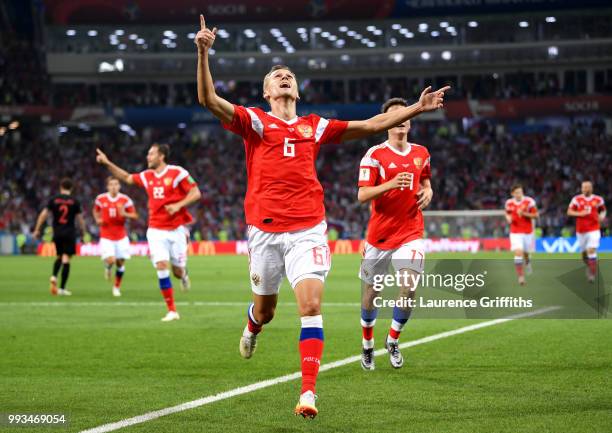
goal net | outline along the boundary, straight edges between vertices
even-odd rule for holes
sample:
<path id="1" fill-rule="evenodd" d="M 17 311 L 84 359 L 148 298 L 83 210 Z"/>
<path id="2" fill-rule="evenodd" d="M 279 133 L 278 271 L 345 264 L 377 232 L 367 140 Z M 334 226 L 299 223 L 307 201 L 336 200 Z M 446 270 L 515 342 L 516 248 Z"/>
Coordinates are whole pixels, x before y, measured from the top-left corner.
<path id="1" fill-rule="evenodd" d="M 431 238 L 461 238 L 465 239 L 478 238 L 498 238 L 507 236 L 508 226 L 505 217 L 505 211 L 496 209 L 494 210 L 436 210 L 424 211 L 425 232 L 425 236 Z"/>

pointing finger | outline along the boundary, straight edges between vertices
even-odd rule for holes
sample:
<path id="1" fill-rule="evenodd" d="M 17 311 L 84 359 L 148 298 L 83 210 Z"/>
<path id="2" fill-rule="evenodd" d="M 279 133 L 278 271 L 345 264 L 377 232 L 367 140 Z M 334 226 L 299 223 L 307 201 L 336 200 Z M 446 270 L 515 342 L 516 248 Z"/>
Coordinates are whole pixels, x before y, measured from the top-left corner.
<path id="1" fill-rule="evenodd" d="M 203 14 L 200 14 L 200 20 L 201 30 L 204 30 L 206 28 L 205 21 Z"/>

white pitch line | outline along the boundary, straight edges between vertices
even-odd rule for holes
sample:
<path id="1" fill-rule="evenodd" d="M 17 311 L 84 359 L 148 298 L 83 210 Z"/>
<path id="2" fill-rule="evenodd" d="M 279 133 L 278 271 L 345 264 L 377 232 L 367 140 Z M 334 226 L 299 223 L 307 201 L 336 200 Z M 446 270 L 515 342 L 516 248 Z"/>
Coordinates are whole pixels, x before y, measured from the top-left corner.
<path id="1" fill-rule="evenodd" d="M 153 420 L 164 416 L 196 408 L 219 401 L 245 394 L 300 378 L 301 371 L 286 375 L 262 381 L 227 391 L 166 408 L 146 413 L 141 415 L 81 431 L 80 433 L 104 433 Z M 521 313 L 493 320 L 482 322 L 429 336 L 400 344 L 401 349 L 428 343 L 433 341 L 495 325 L 522 318 L 544 314 L 562 308 L 556 305 L 528 312 Z M 357 355 L 322 365 L 318 371 L 322 372 L 360 361 L 361 356 Z M 379 349 L 373 353 L 377 357 L 388 352 L 384 349 Z"/>
<path id="2" fill-rule="evenodd" d="M 127 306 L 137 307 L 142 306 L 153 306 L 158 307 L 163 304 L 162 300 L 158 302 L 154 301 L 147 302 L 143 301 L 85 301 L 67 301 L 63 302 L 59 301 L 43 301 L 39 302 L 35 301 L 29 302 L 0 302 L 0 308 L 5 307 L 59 307 L 66 306 L 89 307 L 104 307 Z M 250 301 L 241 302 L 221 301 L 217 302 L 213 301 L 180 301 L 174 303 L 179 306 L 194 306 L 217 307 L 247 307 Z M 335 307 L 359 307 L 361 303 L 326 302 L 324 306 Z M 278 306 L 296 306 L 296 302 L 279 302 Z"/>

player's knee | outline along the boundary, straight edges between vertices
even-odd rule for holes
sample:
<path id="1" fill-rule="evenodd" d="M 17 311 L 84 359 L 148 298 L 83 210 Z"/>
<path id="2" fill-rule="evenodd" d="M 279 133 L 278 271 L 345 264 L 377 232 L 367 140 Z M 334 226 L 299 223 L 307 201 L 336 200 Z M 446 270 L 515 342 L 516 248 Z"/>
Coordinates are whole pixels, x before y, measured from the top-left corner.
<path id="1" fill-rule="evenodd" d="M 117 259 L 116 261 L 116 265 L 119 267 L 123 266 L 124 262 L 124 260 L 122 259 Z"/>
<path id="2" fill-rule="evenodd" d="M 163 261 L 155 263 L 155 266 L 157 270 L 168 270 L 169 266 L 168 267 L 168 262 Z"/>
<path id="3" fill-rule="evenodd" d="M 300 316 L 315 316 L 321 314 L 320 303 L 319 299 L 309 299 L 309 300 L 302 302 L 300 306 L 299 305 L 299 310 Z"/>
<path id="4" fill-rule="evenodd" d="M 184 274 L 184 268 L 174 266 L 172 267 L 173 275 L 177 278 L 182 278 Z"/>
<path id="5" fill-rule="evenodd" d="M 61 256 L 62 263 L 69 263 L 70 261 L 70 256 L 65 254 Z"/>

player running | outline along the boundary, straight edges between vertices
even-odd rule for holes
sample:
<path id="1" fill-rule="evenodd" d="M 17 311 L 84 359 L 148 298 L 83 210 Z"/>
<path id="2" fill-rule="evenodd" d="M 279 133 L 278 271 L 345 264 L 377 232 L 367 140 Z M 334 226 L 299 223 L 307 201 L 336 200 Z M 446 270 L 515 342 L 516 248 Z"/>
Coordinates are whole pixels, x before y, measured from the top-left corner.
<path id="1" fill-rule="evenodd" d="M 582 255 L 583 260 L 587 266 L 586 272 L 588 281 L 592 283 L 595 281 L 597 270 L 597 250 L 599 246 L 601 234 L 600 231 L 600 223 L 606 218 L 606 210 L 604 199 L 600 196 L 593 194 L 593 183 L 588 180 L 582 182 L 581 187 L 581 194 L 573 197 L 567 211 L 567 215 L 571 217 L 576 217 L 576 232 Z"/>
<path id="2" fill-rule="evenodd" d="M 73 294 L 66 288 L 70 270 L 70 264 L 71 256 L 76 253 L 76 235 L 75 220 L 77 221 L 81 230 L 81 235 L 84 236 L 86 232 L 85 223 L 82 214 L 80 202 L 72 196 L 73 186 L 73 181 L 69 178 L 63 178 L 60 182 L 60 193 L 52 197 L 45 208 L 39 214 L 33 234 L 34 238 L 39 239 L 41 232 L 41 227 L 51 212 L 52 217 L 53 239 L 56 249 L 56 259 L 53 265 L 52 275 L 50 278 L 50 293 L 54 295 L 69 296 Z M 61 267 L 61 281 L 60 288 L 57 287 L 57 277 Z"/>
<path id="3" fill-rule="evenodd" d="M 121 284 L 125 269 L 125 260 L 130 258 L 129 249 L 130 245 L 125 226 L 127 219 L 138 219 L 138 214 L 135 209 L 133 202 L 127 195 L 120 193 L 120 181 L 111 175 L 106 181 L 107 193 L 100 194 L 96 198 L 92 213 L 96 222 L 100 227 L 100 241 L 101 257 L 104 262 L 105 278 L 109 281 L 113 266 L 116 265 L 114 284 L 112 290 L 113 296 L 117 297 L 121 296 Z"/>
<path id="4" fill-rule="evenodd" d="M 432 200 L 430 156 L 426 147 L 407 141 L 411 122 L 407 120 L 388 130 L 388 141 L 370 148 L 360 162 L 358 185 L 358 200 L 362 203 L 371 203 L 371 215 L 359 275 L 364 285 L 361 313 L 362 339 L 362 368 L 367 371 L 375 369 L 373 332 L 378 310 L 374 303 L 374 298 L 380 295 L 382 288 L 375 284 L 375 276 L 384 276 L 392 265 L 395 272 L 403 276 L 400 281 L 407 283 L 400 286 L 398 300 L 414 299 L 417 281 L 424 268 L 425 253 L 423 244 L 424 224 L 422 211 Z M 385 343 L 393 368 L 402 368 L 403 358 L 399 348 L 399 337 L 411 314 L 411 308 L 405 301 L 402 307 L 394 307 L 391 325 Z M 399 98 L 391 98 L 382 107 L 382 113 L 400 112 L 409 106 L 406 100 Z"/>
<path id="5" fill-rule="evenodd" d="M 243 137 L 245 146 L 248 186 L 244 204 L 248 231 L 249 264 L 253 303 L 248 307 L 247 320 L 239 346 L 242 357 L 250 358 L 255 350 L 257 335 L 274 316 L 281 279 L 286 276 L 294 291 L 301 320 L 300 348 L 302 377 L 301 394 L 294 413 L 307 417 L 314 417 L 318 412 L 315 406 L 315 386 L 323 349 L 323 321 L 321 313 L 321 304 L 324 282 L 331 265 L 329 248 L 327 241 L 323 191 L 315 170 L 315 160 L 321 145 L 364 137 L 384 131 L 421 113 L 442 107 L 445 88 L 434 92 L 427 88 L 423 92 L 418 103 L 362 121 L 327 120 L 314 114 L 298 117 L 296 113 L 298 86 L 295 75 L 285 66 L 277 65 L 265 76 L 263 84 L 264 97 L 271 107 L 271 111 L 234 105 L 217 95 L 209 67 L 208 56 L 215 39 L 216 28 L 206 29 L 204 17 L 200 15 L 201 27 L 195 39 L 198 50 L 198 101 L 222 122 L 223 127 Z"/>
<path id="6" fill-rule="evenodd" d="M 160 289 L 166 303 L 168 312 L 161 320 L 165 322 L 181 319 L 175 307 L 172 283 L 170 277 L 170 266 L 175 277 L 180 279 L 183 291 L 189 290 L 190 282 L 186 268 L 189 233 L 186 225 L 192 222 L 192 217 L 186 208 L 200 199 L 201 193 L 194 180 L 183 167 L 167 164 L 170 152 L 169 146 L 165 144 L 153 144 L 148 151 L 147 156 L 148 169 L 138 173 L 130 174 L 110 161 L 101 150 L 97 149 L 97 162 L 107 167 L 113 176 L 125 183 L 138 185 L 147 191 L 149 216 L 147 235 L 151 259 L 157 271 Z"/>
<path id="7" fill-rule="evenodd" d="M 534 199 L 524 195 L 522 184 L 516 184 L 511 187 L 511 193 L 512 197 L 507 200 L 505 204 L 506 219 L 510 227 L 510 238 L 511 250 L 514 254 L 514 262 L 519 284 L 525 286 L 525 274 L 529 275 L 533 272 L 529 255 L 535 251 L 535 239 L 534 234 L 535 224 L 535 220 L 540 216 Z"/>

